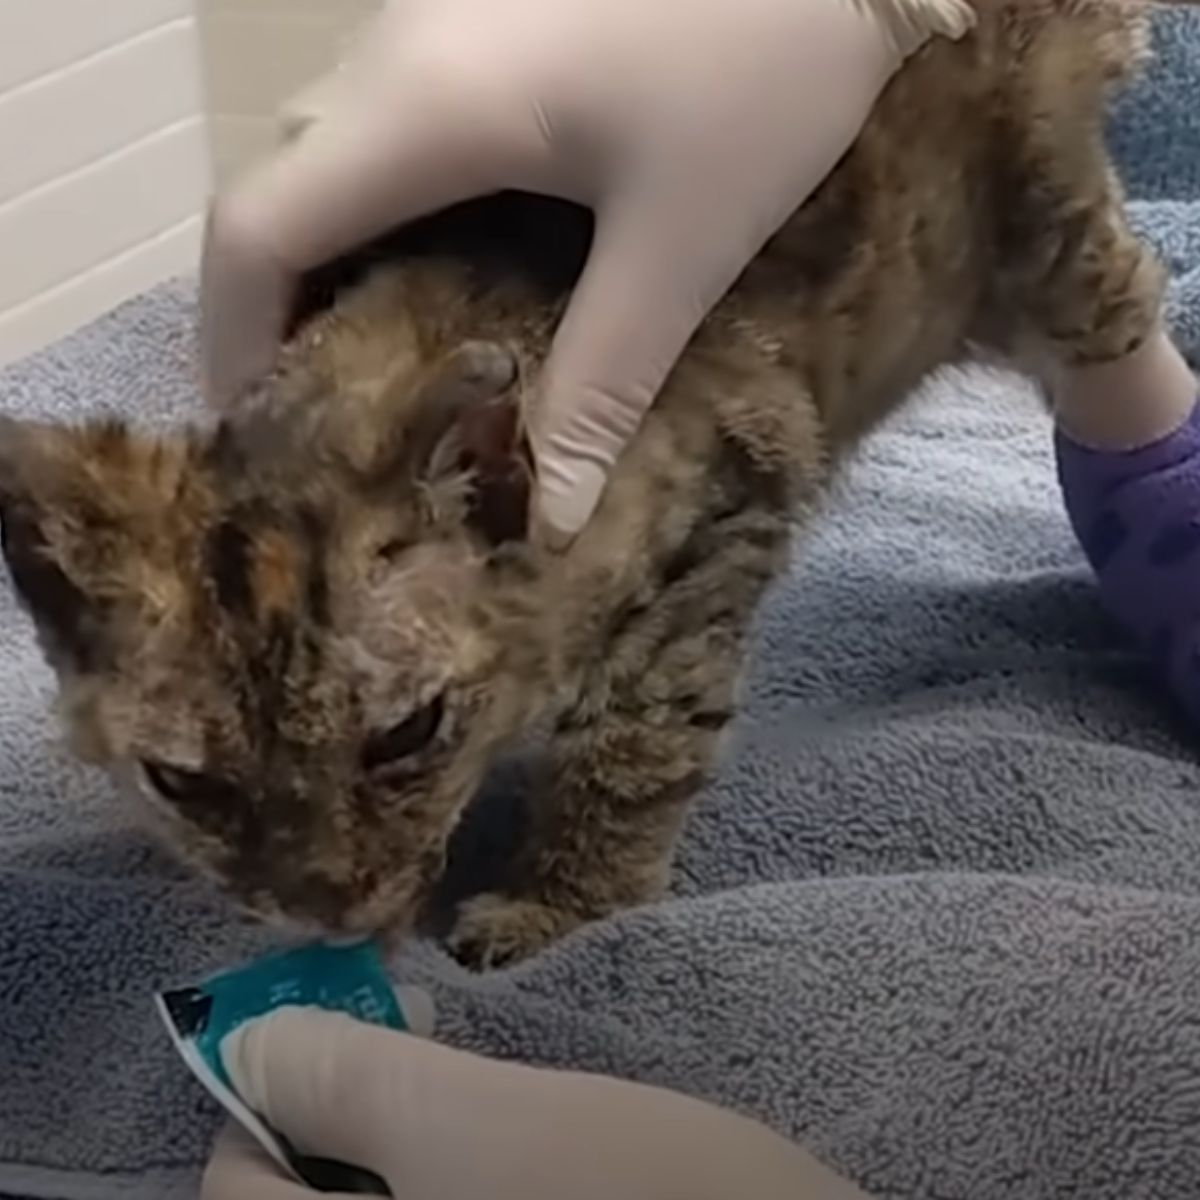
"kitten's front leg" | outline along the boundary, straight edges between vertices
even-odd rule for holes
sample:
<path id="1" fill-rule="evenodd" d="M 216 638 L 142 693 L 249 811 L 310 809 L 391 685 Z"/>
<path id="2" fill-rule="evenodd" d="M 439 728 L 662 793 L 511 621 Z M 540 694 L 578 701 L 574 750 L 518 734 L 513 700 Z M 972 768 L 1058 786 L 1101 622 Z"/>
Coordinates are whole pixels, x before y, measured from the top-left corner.
<path id="1" fill-rule="evenodd" d="M 460 960 L 481 967 L 498 966 L 530 955 L 585 923 L 659 897 L 666 886 L 672 851 L 689 804 L 713 756 L 718 731 L 730 715 L 727 705 L 699 719 L 712 725 L 689 729 L 686 720 L 662 726 L 645 715 L 608 710 L 592 722 L 560 730 L 552 781 L 534 813 L 530 840 L 514 865 L 508 891 L 477 896 L 461 905 L 449 945 Z"/>
<path id="2" fill-rule="evenodd" d="M 665 568 L 659 590 L 648 603 L 628 609 L 589 675 L 581 699 L 557 724 L 552 745 L 553 766 L 550 785 L 534 812 L 531 835 L 515 865 L 508 888 L 463 903 L 448 943 L 457 957 L 474 966 L 495 966 L 526 957 L 582 924 L 659 897 L 667 884 L 673 849 L 688 808 L 715 757 L 721 732 L 732 715 L 746 632 L 763 589 L 787 558 L 788 523 L 781 513 L 752 509 L 708 526 Z"/>

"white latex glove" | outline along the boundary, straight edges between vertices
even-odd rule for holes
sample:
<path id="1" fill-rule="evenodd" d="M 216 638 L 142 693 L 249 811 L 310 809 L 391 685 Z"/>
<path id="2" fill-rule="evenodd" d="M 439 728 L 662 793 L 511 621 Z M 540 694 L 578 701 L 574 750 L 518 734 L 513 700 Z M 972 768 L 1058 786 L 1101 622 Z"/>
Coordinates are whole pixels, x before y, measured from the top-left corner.
<path id="1" fill-rule="evenodd" d="M 482 1058 L 317 1010 L 284 1009 L 237 1032 L 222 1046 L 225 1066 L 243 1098 L 300 1152 L 356 1164 L 384 1177 L 397 1200 L 709 1200 L 866 1200 L 865 1195 L 789 1142 L 751 1121 L 677 1094 L 598 1076 L 542 1070 Z M 204 1181 L 203 1200 L 314 1200 L 315 1194 L 287 1180 L 247 1136 L 229 1130 L 220 1142 Z"/>
<path id="2" fill-rule="evenodd" d="M 543 377 L 531 433 L 538 464 L 540 514 L 554 531 L 573 536 L 591 515 L 608 473 L 694 330 L 769 237 L 817 186 L 851 144 L 883 86 L 902 60 L 933 33 L 959 37 L 975 19 L 964 0 L 394 0 L 368 32 L 329 92 L 322 121 L 213 207 L 203 274 L 205 388 L 211 400 L 222 404 L 271 365 L 298 277 L 400 223 L 478 194 L 509 188 L 562 196 L 594 208 L 598 225 L 591 257 L 559 331 Z"/>

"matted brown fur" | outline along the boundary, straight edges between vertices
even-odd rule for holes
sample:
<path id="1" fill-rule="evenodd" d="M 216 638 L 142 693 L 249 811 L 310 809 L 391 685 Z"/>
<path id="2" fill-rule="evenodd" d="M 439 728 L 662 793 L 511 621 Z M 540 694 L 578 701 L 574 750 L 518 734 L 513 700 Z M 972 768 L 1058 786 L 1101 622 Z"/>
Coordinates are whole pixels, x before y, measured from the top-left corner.
<path id="1" fill-rule="evenodd" d="M 786 561 L 792 522 L 805 516 L 843 453 L 934 368 L 979 348 L 1007 355 L 1024 345 L 1068 363 L 1106 362 L 1138 346 L 1159 317 L 1160 272 L 1129 232 L 1101 136 L 1106 95 L 1143 52 L 1139 11 L 1114 0 L 980 0 L 978 28 L 957 45 L 935 40 L 893 80 L 850 155 L 764 250 L 697 335 L 619 468 L 596 519 L 566 556 L 543 553 L 525 535 L 530 470 L 517 416 L 589 237 L 586 216 L 551 202 L 501 196 L 428 223 L 390 248 L 392 259 L 300 331 L 278 374 L 213 429 L 150 439 L 117 423 L 76 430 L 8 422 L 0 439 L 5 554 L 61 680 L 63 714 L 81 754 L 133 775 L 171 844 L 254 910 L 330 930 L 405 930 L 442 870 L 446 842 L 494 756 L 539 721 L 552 722 L 545 792 L 507 887 L 463 906 L 451 942 L 463 957 L 486 964 L 527 954 L 580 923 L 659 894 L 677 832 L 734 707 L 747 627 L 765 588 Z"/>

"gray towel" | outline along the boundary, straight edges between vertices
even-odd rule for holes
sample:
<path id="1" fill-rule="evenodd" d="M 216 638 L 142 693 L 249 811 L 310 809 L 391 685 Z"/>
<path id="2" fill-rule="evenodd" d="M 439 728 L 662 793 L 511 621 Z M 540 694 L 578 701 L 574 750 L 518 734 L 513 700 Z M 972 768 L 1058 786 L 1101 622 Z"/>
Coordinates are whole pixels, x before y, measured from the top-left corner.
<path id="1" fill-rule="evenodd" d="M 880 1197 L 974 1200 L 1194 1200 L 1200 1171 L 1200 734 L 1186 726 L 1102 613 L 1063 516 L 1051 465 L 1049 424 L 1021 383 L 1000 375 L 949 374 L 865 447 L 764 614 L 750 700 L 730 760 L 689 823 L 670 901 L 584 931 L 529 965 L 489 977 L 467 976 L 430 944 L 413 945 L 394 965 L 397 975 L 435 991 L 443 1039 L 489 1052 L 615 1073 L 674 1086 L 756 1114 L 807 1144 Z M 77 767 L 57 748 L 49 679 L 7 588 L 0 608 L 0 1192 L 46 1197 L 145 1200 L 191 1196 L 217 1117 L 171 1052 L 149 1004 L 156 987 L 234 963 L 266 947 L 264 936 L 137 834 L 104 780 Z M 163 288 L 0 378 L 4 408 L 70 416 L 107 405 L 165 420 L 192 411 L 193 289 L 184 283 Z M 1114 128 L 1145 231 L 1171 260 L 1176 328 L 1200 352 L 1200 13 L 1173 13 L 1158 26 L 1164 58 Z"/>

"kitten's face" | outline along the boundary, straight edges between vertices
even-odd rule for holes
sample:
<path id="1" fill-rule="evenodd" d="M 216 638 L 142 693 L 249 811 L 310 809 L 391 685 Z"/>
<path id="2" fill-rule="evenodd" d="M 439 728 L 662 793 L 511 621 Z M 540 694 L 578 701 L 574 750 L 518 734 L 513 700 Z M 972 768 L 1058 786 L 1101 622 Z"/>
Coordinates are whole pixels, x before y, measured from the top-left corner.
<path id="1" fill-rule="evenodd" d="M 405 927 L 441 870 L 446 840 L 478 784 L 494 745 L 521 724 L 539 661 L 519 599 L 494 561 L 494 543 L 516 535 L 527 487 L 502 391 L 511 380 L 511 358 L 475 347 L 417 384 L 406 380 L 400 395 L 365 404 L 349 423 L 325 419 L 318 406 L 271 406 L 210 438 L 148 440 L 111 426 L 80 431 L 13 425 L 2 431 L 4 543 L 12 574 L 59 675 L 64 715 L 79 751 L 132 779 L 175 848 L 255 911 L 328 931 L 359 932 Z M 365 439 L 362 423 L 387 417 L 389 435 Z M 434 421 L 421 432 L 420 412 Z"/>

